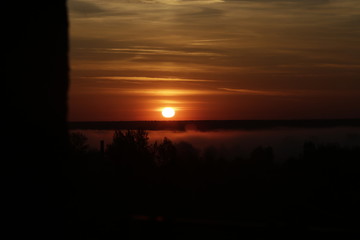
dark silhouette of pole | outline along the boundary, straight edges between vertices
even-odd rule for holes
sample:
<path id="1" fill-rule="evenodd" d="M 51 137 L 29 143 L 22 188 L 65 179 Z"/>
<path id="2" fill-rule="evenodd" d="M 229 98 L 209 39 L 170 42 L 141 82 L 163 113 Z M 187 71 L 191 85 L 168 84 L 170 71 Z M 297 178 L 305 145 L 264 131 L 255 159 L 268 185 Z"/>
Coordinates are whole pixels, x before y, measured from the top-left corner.
<path id="1" fill-rule="evenodd" d="M 5 158 L 6 181 L 7 193 L 3 195 L 7 204 L 8 214 L 4 215 L 9 227 L 4 227 L 11 232 L 9 236 L 15 239 L 29 238 L 44 239 L 64 239 L 65 223 L 67 207 L 64 199 L 69 199 L 70 185 L 66 178 L 69 167 L 67 160 L 67 117 L 68 63 L 68 25 L 66 0 L 44 1 L 37 1 L 7 2 L 3 10 L 7 12 L 12 12 L 11 18 L 4 22 L 7 30 L 2 35 L 6 41 L 3 47 L 6 53 L 3 57 L 6 61 L 5 74 L 5 89 L 3 89 L 5 110 L 6 128 L 4 135 L 7 140 L 4 147 L 9 154 Z"/>
<path id="2" fill-rule="evenodd" d="M 100 151 L 102 158 L 104 156 L 105 150 L 105 145 L 104 140 L 101 140 L 100 143 Z"/>

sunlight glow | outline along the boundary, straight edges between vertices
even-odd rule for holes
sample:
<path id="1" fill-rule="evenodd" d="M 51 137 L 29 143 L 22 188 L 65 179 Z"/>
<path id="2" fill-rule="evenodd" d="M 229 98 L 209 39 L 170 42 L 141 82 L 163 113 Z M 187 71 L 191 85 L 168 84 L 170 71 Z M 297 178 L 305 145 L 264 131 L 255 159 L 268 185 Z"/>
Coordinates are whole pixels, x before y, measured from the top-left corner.
<path id="1" fill-rule="evenodd" d="M 175 114 L 175 110 L 173 108 L 169 107 L 165 107 L 164 109 L 163 107 L 162 113 L 163 117 L 168 118 L 172 118 Z"/>

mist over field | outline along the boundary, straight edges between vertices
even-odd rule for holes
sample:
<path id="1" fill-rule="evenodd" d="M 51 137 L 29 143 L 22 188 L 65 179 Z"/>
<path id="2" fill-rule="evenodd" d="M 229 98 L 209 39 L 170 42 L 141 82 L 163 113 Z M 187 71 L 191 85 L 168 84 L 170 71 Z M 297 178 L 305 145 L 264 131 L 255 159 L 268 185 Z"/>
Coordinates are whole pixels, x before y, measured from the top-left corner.
<path id="1" fill-rule="evenodd" d="M 155 131 L 148 131 L 150 143 L 162 141 L 164 137 L 168 138 L 175 144 L 182 142 L 189 143 L 198 150 L 201 156 L 207 148 L 215 148 L 215 153 L 217 158 L 228 160 L 232 160 L 236 158 L 248 158 L 252 150 L 259 146 L 268 146 L 272 147 L 274 152 L 275 162 L 281 162 L 290 157 L 297 157 L 301 154 L 304 142 L 309 141 L 319 144 L 333 144 L 350 147 L 355 146 L 360 144 L 360 128 L 342 127 L 336 128 L 312 129 L 288 128 L 261 130 L 223 130 L 201 131 L 190 129 L 183 131 L 171 131 L 167 130 Z M 71 132 L 82 132 L 88 139 L 88 143 L 92 148 L 99 149 L 101 139 L 108 145 L 112 142 L 114 130 L 77 130 L 75 129 Z"/>

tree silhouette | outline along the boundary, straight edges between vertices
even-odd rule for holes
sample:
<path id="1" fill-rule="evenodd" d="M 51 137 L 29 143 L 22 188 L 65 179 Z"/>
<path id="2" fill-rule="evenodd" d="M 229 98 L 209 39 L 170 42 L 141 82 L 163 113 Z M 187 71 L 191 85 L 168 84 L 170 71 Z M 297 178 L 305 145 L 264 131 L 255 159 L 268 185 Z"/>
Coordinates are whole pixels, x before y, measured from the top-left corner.
<path id="1" fill-rule="evenodd" d="M 89 150 L 89 146 L 87 142 L 88 140 L 87 136 L 80 132 L 74 132 L 69 134 L 69 143 L 70 153 L 77 154 L 85 153 Z"/>
<path id="2" fill-rule="evenodd" d="M 218 153 L 217 149 L 213 146 L 209 146 L 205 148 L 203 156 L 206 163 L 211 165 L 215 164 L 218 157 Z"/>
<path id="3" fill-rule="evenodd" d="M 268 167 L 272 165 L 273 163 L 274 158 L 273 151 L 272 147 L 268 146 L 266 147 L 260 146 L 253 150 L 253 151 L 251 154 L 251 161 L 257 165 L 259 166 Z"/>
<path id="4" fill-rule="evenodd" d="M 141 130 L 133 131 L 135 130 L 129 130 L 125 131 L 121 130 L 116 130 L 113 136 L 113 140 L 111 144 L 107 145 L 106 153 L 111 159 L 116 160 L 137 159 L 139 159 L 143 157 L 147 157 L 149 154 L 149 143 L 148 132 Z"/>
<path id="5" fill-rule="evenodd" d="M 177 160 L 179 165 L 186 165 L 191 166 L 198 163 L 199 161 L 199 150 L 197 149 L 191 144 L 187 142 L 183 141 L 180 142 L 175 144 L 175 146 L 177 150 L 177 156 L 178 160 Z"/>
<path id="6" fill-rule="evenodd" d="M 108 145 L 105 154 L 108 159 L 112 161 L 115 165 L 119 167 L 118 170 L 125 175 L 129 177 L 135 181 L 150 181 L 152 176 L 155 165 L 151 149 L 149 142 L 148 132 L 140 129 L 141 130 L 117 130 L 114 132 L 113 139 L 112 143 Z"/>
<path id="7" fill-rule="evenodd" d="M 171 140 L 165 137 L 162 142 L 158 143 L 157 141 L 153 144 L 152 149 L 153 154 L 154 156 L 154 160 L 158 167 L 159 166 L 166 166 L 173 165 L 176 158 L 176 149 Z"/>

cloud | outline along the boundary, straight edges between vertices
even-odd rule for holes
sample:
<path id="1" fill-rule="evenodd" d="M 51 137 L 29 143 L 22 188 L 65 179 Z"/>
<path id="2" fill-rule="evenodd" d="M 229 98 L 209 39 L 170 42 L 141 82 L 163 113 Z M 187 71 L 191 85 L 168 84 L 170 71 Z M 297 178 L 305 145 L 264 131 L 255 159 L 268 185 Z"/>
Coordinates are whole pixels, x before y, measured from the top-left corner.
<path id="1" fill-rule="evenodd" d="M 251 2 L 256 3 L 288 3 L 305 4 L 326 4 L 332 1 L 333 0 L 254 0 Z M 249 2 L 249 0 L 224 0 L 224 2 Z M 340 0 L 342 1 L 344 0 Z"/>
<path id="2" fill-rule="evenodd" d="M 176 5 L 192 5 L 205 4 L 209 4 L 225 2 L 222 0 L 137 0 L 138 2 L 147 3 L 159 4 Z"/>
<path id="3" fill-rule="evenodd" d="M 202 95 L 210 95 L 221 94 L 220 91 L 213 90 L 199 89 L 119 89 L 119 90 L 122 94 L 139 95 L 148 95 L 153 96 L 170 97 L 187 96 Z"/>
<path id="4" fill-rule="evenodd" d="M 133 82 L 215 82 L 212 80 L 192 79 L 179 78 L 163 77 L 135 77 L 117 76 L 104 76 L 100 77 L 80 77 L 83 78 L 90 79 L 109 80 L 122 81 Z"/>
<path id="5" fill-rule="evenodd" d="M 108 48 L 102 50 L 106 52 L 112 51 L 110 52 L 115 53 L 129 53 L 133 54 L 150 55 L 168 55 L 187 56 L 223 56 L 222 54 L 211 52 L 191 51 L 172 50 L 164 49 L 157 49 L 151 48 L 153 49 L 147 48 Z"/>
<path id="6" fill-rule="evenodd" d="M 327 64 L 325 63 L 323 64 L 318 64 L 318 67 L 320 67 L 336 69 L 336 68 L 343 69 L 356 70 L 360 70 L 360 64 L 354 65 L 356 64 L 329 64 L 331 63 Z"/>
<path id="7" fill-rule="evenodd" d="M 305 93 L 293 92 L 253 90 L 249 89 L 266 89 L 269 84 L 275 89 L 289 88 L 300 86 L 332 86 L 341 85 L 353 88 L 359 78 L 358 70 L 360 62 L 358 57 L 360 49 L 358 42 L 360 35 L 357 26 L 359 22 L 359 9 L 358 0 L 299 0 L 177 1 L 163 0 L 153 1 L 89 0 L 85 1 L 69 0 L 71 10 L 80 13 L 94 13 L 96 17 L 84 19 L 71 19 L 72 47 L 72 68 L 79 77 L 88 70 L 86 75 L 95 77 L 110 76 L 106 80 L 126 81 L 139 84 L 154 83 L 154 88 L 164 83 L 177 82 L 194 82 L 198 79 L 216 79 L 229 82 L 230 88 L 216 89 L 223 94 L 246 94 L 270 96 L 298 95 Z M 99 86 L 104 82 L 98 81 Z"/>
<path id="8" fill-rule="evenodd" d="M 359 90 L 355 89 L 350 90 L 336 89 L 338 90 L 332 89 L 291 89 L 269 90 L 257 90 L 251 89 L 231 88 L 218 88 L 219 90 L 231 93 L 231 94 L 248 95 L 270 96 L 289 97 L 338 97 L 355 96 L 359 94 Z"/>
<path id="9" fill-rule="evenodd" d="M 253 90 L 247 89 L 229 88 L 219 88 L 219 90 L 222 90 L 228 92 L 239 94 L 257 95 L 276 96 L 284 96 L 297 95 L 298 93 L 298 91 L 296 91 L 296 93 L 293 91 L 285 91 L 287 90 L 281 91 L 263 90 Z"/>
<path id="10" fill-rule="evenodd" d="M 69 0 L 68 2 L 70 11 L 75 13 L 84 14 L 94 14 L 103 13 L 105 10 L 100 7 L 96 4 L 91 2 L 78 0 Z"/>

